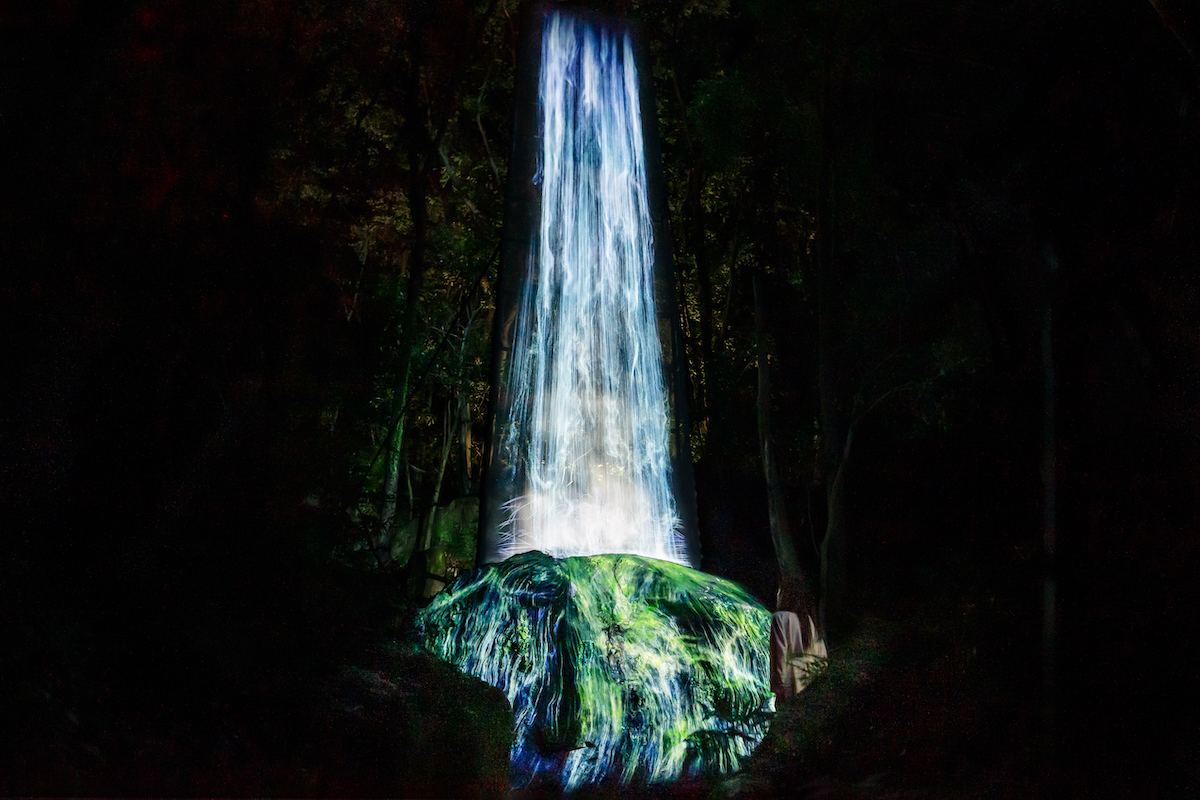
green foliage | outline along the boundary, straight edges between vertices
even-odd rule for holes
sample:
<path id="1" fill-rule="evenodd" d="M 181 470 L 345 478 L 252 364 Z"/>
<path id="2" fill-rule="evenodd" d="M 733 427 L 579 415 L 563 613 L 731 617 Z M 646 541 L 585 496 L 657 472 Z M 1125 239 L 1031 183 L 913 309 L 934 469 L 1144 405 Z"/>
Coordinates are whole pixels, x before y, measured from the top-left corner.
<path id="1" fill-rule="evenodd" d="M 456 2 L 433 11 L 421 3 L 389 1 L 340 4 L 307 3 L 294 12 L 296 68 L 281 91 L 279 136 L 273 146 L 268 188 L 258 194 L 259 211 L 280 226 L 314 230 L 322 247 L 312 253 L 339 299 L 338 312 L 364 346 L 359 376 L 322 414 L 338 421 L 345 443 L 344 479 L 351 497 L 360 496 L 354 517 L 370 528 L 377 516 L 385 460 L 376 456 L 389 437 L 396 414 L 404 407 L 404 461 L 413 466 L 401 481 L 401 501 L 415 515 L 433 495 L 447 437 L 457 441 L 450 451 L 443 498 L 476 481 L 482 456 L 495 250 L 500 231 L 512 79 L 512 28 L 491 4 Z M 410 200 L 417 180 L 425 193 L 424 280 L 416 329 L 407 341 L 401 323 L 408 298 L 408 275 L 416 233 Z M 410 363 L 409 397 L 397 396 L 399 364 Z M 405 363 L 398 348 L 413 341 L 411 361 Z M 470 446 L 458 445 L 469 430 Z"/>

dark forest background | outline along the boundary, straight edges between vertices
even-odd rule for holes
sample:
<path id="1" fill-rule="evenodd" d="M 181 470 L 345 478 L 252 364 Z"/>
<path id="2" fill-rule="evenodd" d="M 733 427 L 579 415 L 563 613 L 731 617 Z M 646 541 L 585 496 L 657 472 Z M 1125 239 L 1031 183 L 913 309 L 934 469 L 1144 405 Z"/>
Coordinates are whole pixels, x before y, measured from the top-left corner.
<path id="1" fill-rule="evenodd" d="M 962 632 L 1011 698 L 1021 741 L 996 741 L 994 748 L 1049 753 L 1079 796 L 1180 793 L 1200 782 L 1200 715 L 1196 706 L 1200 483 L 1200 137 L 1196 22 L 1179 2 L 624 1 L 599 5 L 635 18 L 651 59 L 688 366 L 689 410 L 704 569 L 736 580 L 773 605 L 782 535 L 828 618 L 833 651 L 871 621 L 923 618 Z M 185 765 L 140 791 L 188 793 L 188 777 L 209 768 L 188 744 L 250 725 L 262 696 L 288 707 L 308 675 L 401 628 L 413 605 L 400 570 L 411 554 L 371 549 L 431 506 L 477 492 L 486 441 L 491 327 L 521 10 L 519 0 L 63 3 L 0 12 L 0 294 L 0 530 L 0 657 L 7 675 L 0 737 L 8 754 L 42 753 L 31 768 L 0 758 L 0 792 L 122 792 L 94 775 L 146 776 L 146 759 Z M 763 415 L 773 435 L 774 470 L 763 471 Z M 1048 583 L 1056 585 L 1054 625 L 1042 620 Z M 1053 748 L 1038 738 L 1053 703 Z"/>

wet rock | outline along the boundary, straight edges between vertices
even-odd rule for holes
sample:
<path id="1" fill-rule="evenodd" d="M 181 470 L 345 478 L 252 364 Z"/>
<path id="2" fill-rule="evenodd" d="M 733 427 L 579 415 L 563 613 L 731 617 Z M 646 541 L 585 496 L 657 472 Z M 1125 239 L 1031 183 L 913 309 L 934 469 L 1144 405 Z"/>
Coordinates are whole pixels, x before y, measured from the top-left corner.
<path id="1" fill-rule="evenodd" d="M 730 772 L 749 754 L 766 730 L 770 701 L 767 642 L 770 614 L 736 584 L 673 563 L 629 555 L 606 555 L 557 559 L 533 551 L 461 576 L 417 617 L 418 639 L 434 654 L 501 689 L 513 700 L 516 723 L 513 774 L 515 788 L 556 786 L 559 790 L 606 785 L 664 785 L 684 777 Z"/>

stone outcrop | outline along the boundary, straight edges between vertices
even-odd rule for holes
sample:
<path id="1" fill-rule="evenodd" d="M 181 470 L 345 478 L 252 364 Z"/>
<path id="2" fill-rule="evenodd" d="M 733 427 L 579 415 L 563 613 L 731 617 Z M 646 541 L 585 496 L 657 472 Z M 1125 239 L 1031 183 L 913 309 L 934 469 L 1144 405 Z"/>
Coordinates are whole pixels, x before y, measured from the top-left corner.
<path id="1" fill-rule="evenodd" d="M 769 612 L 736 584 L 674 563 L 630 555 L 603 555 L 557 559 L 532 551 L 460 576 L 417 617 L 417 639 L 434 654 L 503 691 L 513 704 L 516 726 L 512 768 L 515 788 L 549 785 L 554 790 L 601 784 L 662 784 L 693 776 L 725 773 L 737 768 L 766 732 L 771 699 L 768 683 Z"/>

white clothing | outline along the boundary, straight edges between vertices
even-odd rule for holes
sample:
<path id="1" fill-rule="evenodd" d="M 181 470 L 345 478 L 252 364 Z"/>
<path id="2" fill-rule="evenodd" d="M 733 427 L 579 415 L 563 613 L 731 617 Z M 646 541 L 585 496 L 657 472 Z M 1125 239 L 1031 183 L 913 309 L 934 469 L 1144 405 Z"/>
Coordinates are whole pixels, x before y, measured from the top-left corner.
<path id="1" fill-rule="evenodd" d="M 791 697 L 803 690 L 811 678 L 812 668 L 819 659 L 828 656 L 824 641 L 819 639 L 811 617 L 807 619 L 809 644 L 806 649 L 803 640 L 803 624 L 796 613 L 789 611 L 780 611 L 772 615 L 771 632 L 771 674 L 770 678 L 771 688 L 778 701 Z"/>

